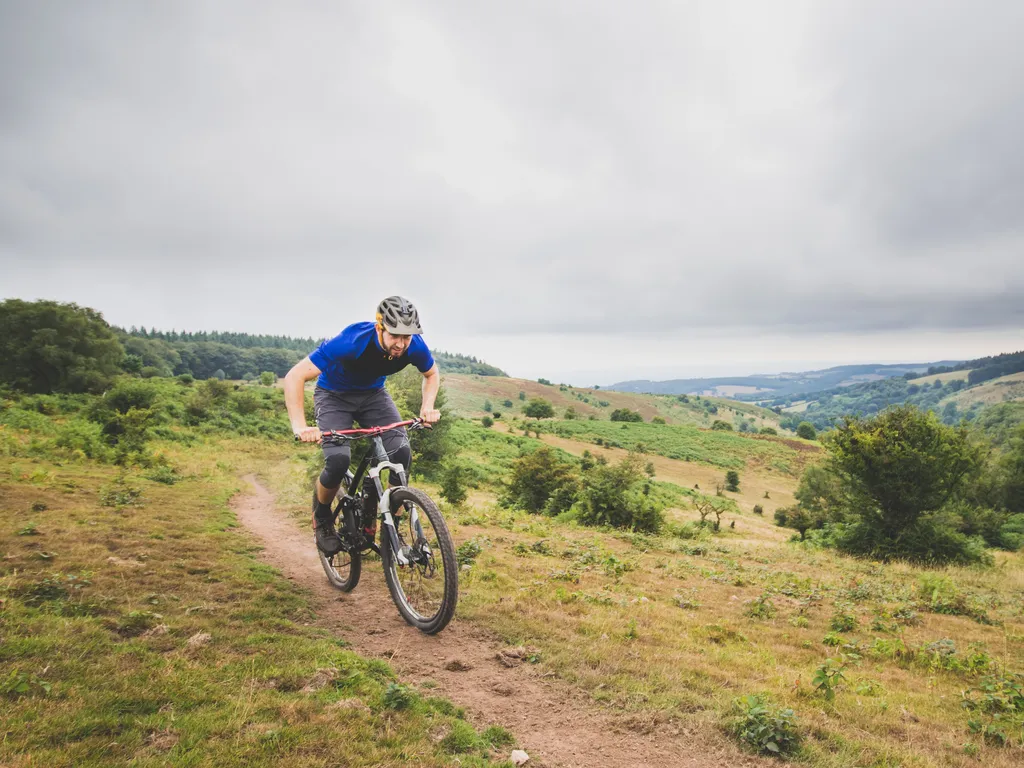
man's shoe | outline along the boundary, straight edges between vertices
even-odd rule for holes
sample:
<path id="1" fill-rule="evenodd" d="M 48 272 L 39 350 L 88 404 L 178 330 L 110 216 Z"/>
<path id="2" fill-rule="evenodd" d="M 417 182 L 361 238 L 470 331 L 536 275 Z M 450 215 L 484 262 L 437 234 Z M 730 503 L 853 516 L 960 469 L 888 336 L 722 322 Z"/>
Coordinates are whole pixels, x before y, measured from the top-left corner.
<path id="1" fill-rule="evenodd" d="M 314 495 L 314 514 L 313 519 L 316 544 L 319 550 L 327 557 L 333 556 L 343 549 L 343 542 L 335 530 L 329 504 L 321 504 Z"/>

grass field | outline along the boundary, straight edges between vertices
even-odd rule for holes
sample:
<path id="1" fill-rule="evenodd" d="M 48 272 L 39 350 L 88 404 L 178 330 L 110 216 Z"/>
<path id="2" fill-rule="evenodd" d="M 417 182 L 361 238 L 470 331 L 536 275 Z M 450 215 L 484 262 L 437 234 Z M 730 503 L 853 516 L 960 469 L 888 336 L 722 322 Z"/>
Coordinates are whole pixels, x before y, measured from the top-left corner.
<path id="1" fill-rule="evenodd" d="M 469 727 L 453 704 L 402 684 L 383 661 L 362 659 L 346 649 L 346 642 L 313 627 L 309 600 L 279 574 L 256 561 L 250 538 L 241 532 L 226 502 L 237 489 L 239 473 L 289 463 L 295 449 L 256 439 L 162 446 L 161 452 L 179 472 L 173 485 L 146 478 L 147 472 L 76 462 L 0 458 L 0 698 L 4 731 L 0 760 L 3 766 L 211 765 L 224 766 L 278 766 L 485 765 L 489 743 Z"/>
<path id="2" fill-rule="evenodd" d="M 737 698 L 755 693 L 795 712 L 804 745 L 793 760 L 815 768 L 903 766 L 1017 766 L 1024 758 L 1020 718 L 1001 710 L 1024 671 L 1024 555 L 997 552 L 994 569 L 928 569 L 856 560 L 789 540 L 791 532 L 771 524 L 771 511 L 790 502 L 801 468 L 820 454 L 814 442 L 697 429 L 693 426 L 580 420 L 507 423 L 504 416 L 491 430 L 463 419 L 452 427 L 460 459 L 472 468 L 470 500 L 458 507 L 441 504 L 464 556 L 458 619 L 528 648 L 538 675 L 563 679 L 609 713 L 613 727 L 643 733 L 671 733 L 700 749 L 736 750 L 729 728 Z M 0 691 L 5 736 L 0 751 L 3 766 L 198 765 L 488 765 L 510 734 L 473 729 L 455 704 L 399 680 L 386 664 L 351 653 L 344 639 L 316 628 L 311 598 L 255 558 L 256 550 L 227 505 L 243 474 L 257 471 L 285 502 L 282 514 L 304 517 L 309 453 L 280 438 L 223 439 L 212 432 L 151 442 L 155 464 L 127 470 L 89 460 L 80 450 L 56 451 L 60 418 L 11 409 L 0 423 Z M 515 458 L 544 442 L 577 457 L 586 449 L 613 461 L 642 446 L 654 472 L 653 496 L 670 500 L 669 519 L 693 520 L 692 485 L 707 493 L 734 467 L 742 479 L 720 533 L 668 527 L 676 535 L 653 536 L 586 527 L 499 507 L 501 481 Z"/>
<path id="3" fill-rule="evenodd" d="M 980 402 L 984 405 L 991 405 L 1003 402 L 1024 400 L 1024 373 L 1016 373 L 986 381 L 969 389 L 954 394 L 940 401 L 939 406 L 943 406 L 948 402 L 954 402 L 963 410 L 969 408 L 971 404 Z"/>
<path id="4" fill-rule="evenodd" d="M 772 471 L 796 477 L 807 462 L 820 452 L 820 447 L 811 442 L 798 439 L 756 435 L 742 435 L 734 432 L 700 429 L 694 426 L 617 422 L 585 421 L 544 421 L 537 422 L 518 422 L 516 426 L 586 442 L 654 454 L 689 462 L 698 462 L 728 469 L 763 467 Z"/>

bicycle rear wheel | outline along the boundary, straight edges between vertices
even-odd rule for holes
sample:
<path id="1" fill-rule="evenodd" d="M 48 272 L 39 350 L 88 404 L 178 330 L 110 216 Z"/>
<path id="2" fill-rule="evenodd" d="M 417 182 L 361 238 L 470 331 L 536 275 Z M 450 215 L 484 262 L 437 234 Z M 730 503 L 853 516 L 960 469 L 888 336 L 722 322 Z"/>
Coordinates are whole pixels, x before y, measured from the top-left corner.
<path id="1" fill-rule="evenodd" d="M 381 549 L 386 581 L 393 600 L 402 616 L 407 622 L 427 634 L 434 634 L 444 629 L 454 614 L 458 597 L 458 568 L 455 557 L 455 548 L 446 524 L 436 504 L 421 490 L 399 486 L 391 491 L 391 511 L 399 541 L 401 554 L 409 563 L 403 565 L 397 553 L 393 551 L 388 531 L 382 531 Z"/>
<path id="2" fill-rule="evenodd" d="M 357 551 L 347 552 L 343 550 L 331 556 L 325 555 L 313 542 L 321 563 L 330 584 L 343 592 L 349 592 L 357 586 L 361 573 L 361 553 Z M 357 525 L 350 512 L 344 512 L 339 517 L 338 533 L 346 543 L 352 540 L 352 535 L 356 530 Z M 342 496 L 348 492 L 350 477 L 346 475 L 338 495 Z"/>

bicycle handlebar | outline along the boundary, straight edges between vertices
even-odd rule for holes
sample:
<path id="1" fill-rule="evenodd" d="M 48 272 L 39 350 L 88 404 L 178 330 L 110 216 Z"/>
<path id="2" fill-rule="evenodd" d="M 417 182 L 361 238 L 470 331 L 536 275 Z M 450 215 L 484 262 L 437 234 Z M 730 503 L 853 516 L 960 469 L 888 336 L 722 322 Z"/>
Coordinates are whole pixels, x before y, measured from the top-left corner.
<path id="1" fill-rule="evenodd" d="M 353 439 L 361 437 L 365 437 L 379 435 L 386 431 L 403 427 L 409 427 L 414 429 L 421 428 L 425 426 L 421 418 L 397 422 L 392 424 L 361 429 L 337 430 L 325 430 L 320 433 L 322 437 L 332 437 Z"/>

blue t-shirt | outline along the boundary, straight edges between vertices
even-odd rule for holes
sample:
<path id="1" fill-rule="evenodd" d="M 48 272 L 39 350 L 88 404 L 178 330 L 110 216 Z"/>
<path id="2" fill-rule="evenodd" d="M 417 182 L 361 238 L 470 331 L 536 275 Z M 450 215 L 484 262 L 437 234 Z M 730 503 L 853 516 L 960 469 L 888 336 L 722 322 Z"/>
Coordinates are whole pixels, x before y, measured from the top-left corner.
<path id="1" fill-rule="evenodd" d="M 378 343 L 375 323 L 369 321 L 352 324 L 343 329 L 339 335 L 322 343 L 308 358 L 321 372 L 316 385 L 322 388 L 333 391 L 369 391 L 383 388 L 386 376 L 399 372 L 411 363 L 421 372 L 426 374 L 434 365 L 434 360 L 427 346 L 420 335 L 413 335 L 405 354 L 397 358 L 391 358 Z"/>

